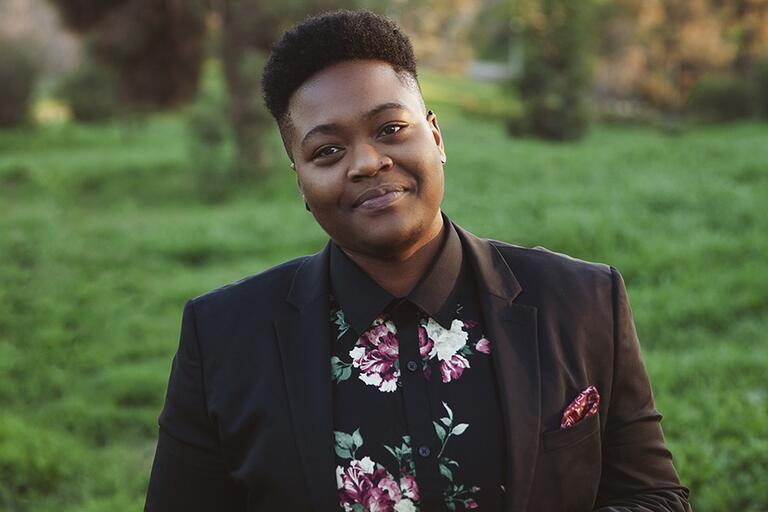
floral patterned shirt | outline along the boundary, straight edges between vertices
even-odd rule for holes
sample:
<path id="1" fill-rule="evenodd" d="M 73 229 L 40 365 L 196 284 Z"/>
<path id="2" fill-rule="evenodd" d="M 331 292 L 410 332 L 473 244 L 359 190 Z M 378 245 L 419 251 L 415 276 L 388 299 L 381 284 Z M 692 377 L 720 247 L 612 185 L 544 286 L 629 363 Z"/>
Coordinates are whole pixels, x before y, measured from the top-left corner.
<path id="1" fill-rule="evenodd" d="M 492 362 L 493 341 L 485 338 L 471 270 L 464 262 L 460 238 L 451 224 L 446 222 L 443 245 L 427 273 L 407 297 L 396 299 L 374 282 L 334 244 L 331 251 L 331 326 L 333 337 L 332 366 L 337 487 L 341 511 L 424 511 L 503 510 L 505 438 Z"/>

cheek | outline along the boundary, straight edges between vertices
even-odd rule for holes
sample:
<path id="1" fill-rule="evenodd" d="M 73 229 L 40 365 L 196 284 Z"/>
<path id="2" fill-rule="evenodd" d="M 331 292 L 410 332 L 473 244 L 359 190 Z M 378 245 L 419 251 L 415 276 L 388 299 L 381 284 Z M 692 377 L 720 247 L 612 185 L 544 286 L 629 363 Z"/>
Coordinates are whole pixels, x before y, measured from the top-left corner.
<path id="1" fill-rule="evenodd" d="M 419 194 L 431 201 L 441 201 L 444 191 L 444 173 L 438 158 L 437 165 L 431 160 L 423 163 L 420 179 L 422 189 Z"/>
<path id="2" fill-rule="evenodd" d="M 341 192 L 339 188 L 327 182 L 314 182 L 310 185 L 305 185 L 304 189 L 305 193 L 305 197 L 310 208 L 311 214 L 322 229 L 334 239 L 339 238 L 340 234 L 339 231 L 346 222 L 344 212 L 340 210 L 341 206 Z"/>
<path id="3" fill-rule="evenodd" d="M 317 209 L 324 208 L 330 205 L 337 205 L 340 192 L 337 185 L 330 177 L 313 177 L 313 179 L 302 179 L 302 190 L 308 203 Z"/>

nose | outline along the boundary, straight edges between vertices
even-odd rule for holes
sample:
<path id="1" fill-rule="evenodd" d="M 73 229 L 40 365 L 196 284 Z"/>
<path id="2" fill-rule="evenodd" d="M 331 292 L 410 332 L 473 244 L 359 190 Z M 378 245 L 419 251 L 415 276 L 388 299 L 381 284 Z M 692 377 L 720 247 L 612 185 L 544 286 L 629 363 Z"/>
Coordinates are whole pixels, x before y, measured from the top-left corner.
<path id="1" fill-rule="evenodd" d="M 350 161 L 350 165 L 348 169 L 348 178 L 353 181 L 356 181 L 366 177 L 370 177 L 374 176 L 380 172 L 391 169 L 393 165 L 392 159 L 378 151 L 372 144 L 360 144 L 353 149 L 353 157 Z"/>

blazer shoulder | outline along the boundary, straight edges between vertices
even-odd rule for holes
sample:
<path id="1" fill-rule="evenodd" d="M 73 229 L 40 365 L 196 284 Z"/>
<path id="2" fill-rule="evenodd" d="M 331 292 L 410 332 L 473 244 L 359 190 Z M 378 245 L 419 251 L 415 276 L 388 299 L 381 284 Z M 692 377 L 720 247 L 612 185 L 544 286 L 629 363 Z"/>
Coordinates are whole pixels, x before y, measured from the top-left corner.
<path id="1" fill-rule="evenodd" d="M 611 293 L 614 283 L 613 274 L 616 270 L 607 264 L 587 261 L 538 246 L 531 248 L 523 247 L 495 240 L 488 241 L 497 249 L 515 275 L 519 279 L 524 290 L 538 289 L 561 293 L 568 291 L 572 298 L 576 298 L 580 294 L 586 294 L 590 296 L 600 292 Z"/>
<path id="2" fill-rule="evenodd" d="M 225 285 L 200 295 L 190 300 L 199 315 L 214 310 L 239 310 L 244 307 L 256 312 L 260 307 L 269 309 L 284 298 L 291 286 L 295 274 L 299 267 L 313 256 L 303 256 L 282 263 L 255 274 Z"/>

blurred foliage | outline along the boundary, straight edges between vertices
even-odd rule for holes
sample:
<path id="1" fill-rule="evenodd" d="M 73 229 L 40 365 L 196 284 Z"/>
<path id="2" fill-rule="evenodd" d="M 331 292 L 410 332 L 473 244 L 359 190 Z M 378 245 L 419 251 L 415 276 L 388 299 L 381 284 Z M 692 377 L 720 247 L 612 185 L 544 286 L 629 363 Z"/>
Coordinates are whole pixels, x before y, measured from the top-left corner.
<path id="1" fill-rule="evenodd" d="M 195 102 L 188 110 L 186 115 L 190 161 L 190 169 L 194 174 L 200 196 L 208 201 L 217 202 L 228 198 L 234 189 L 235 182 L 231 168 L 235 163 L 233 152 L 231 126 L 227 113 L 226 95 L 221 85 L 221 73 L 217 62 L 212 61 L 207 64 L 208 71 L 204 74 L 206 78 Z"/>
<path id="2" fill-rule="evenodd" d="M 95 122 L 108 120 L 118 115 L 123 108 L 118 95 L 118 83 L 111 69 L 97 60 L 87 59 L 82 62 L 77 70 L 65 78 L 59 88 L 57 95 L 68 104 L 74 119 L 83 122 Z"/>
<path id="3" fill-rule="evenodd" d="M 510 91 L 504 84 L 476 82 L 461 76 L 443 74 L 428 70 L 420 70 L 420 85 L 428 107 L 438 112 L 443 108 L 459 111 L 468 117 L 486 120 L 494 120 L 503 121 L 510 117 L 521 116 L 522 106 L 514 91 Z"/>
<path id="4" fill-rule="evenodd" d="M 263 179 L 270 166 L 270 153 L 264 150 L 266 135 L 273 123 L 262 102 L 260 90 L 261 71 L 270 47 L 285 29 L 301 20 L 307 15 L 334 8 L 356 6 L 354 0 L 293 0 L 286 2 L 266 2 L 259 0 L 166 0 L 162 2 L 151 0 L 49 0 L 57 5 L 70 26 L 87 34 L 93 53 L 114 70 L 118 78 L 122 98 L 131 102 L 162 108 L 173 107 L 193 99 L 197 91 L 206 48 L 212 48 L 221 59 L 226 80 L 227 100 L 225 104 L 231 125 L 227 131 L 234 139 L 236 151 L 235 163 L 231 166 L 232 180 Z M 198 116 L 191 126 L 194 133 L 200 134 L 205 116 Z"/>
<path id="5" fill-rule="evenodd" d="M 589 125 L 589 112 L 586 102 L 592 74 L 590 61 L 593 30 L 594 0 L 575 2 L 568 0 L 527 0 L 519 3 L 519 21 L 522 25 L 524 62 L 522 75 L 516 85 L 523 107 L 523 116 L 509 119 L 508 128 L 513 135 L 532 135 L 555 140 L 569 140 L 578 138 L 583 135 Z"/>
<path id="6" fill-rule="evenodd" d="M 388 2 L 381 0 L 292 0 L 285 2 L 263 2 L 259 0 L 164 0 L 49 0 L 57 5 L 70 26 L 85 33 L 95 54 L 115 72 L 122 100 L 161 108 L 172 107 L 194 99 L 206 50 L 221 60 L 226 86 L 226 104 L 235 151 L 235 163 L 229 168 L 234 180 L 263 179 L 271 164 L 265 138 L 272 122 L 260 98 L 260 72 L 270 47 L 286 28 L 319 11 L 343 7 L 372 9 L 398 19 L 413 40 L 422 66 L 464 71 L 479 47 L 483 55 L 506 61 L 508 76 L 514 76 L 522 111 L 499 110 L 497 104 L 467 98 L 465 109 L 494 117 L 507 116 L 510 133 L 560 140 L 579 138 L 587 128 L 594 106 L 587 101 L 593 91 L 598 113 L 616 119 L 648 120 L 681 115 L 686 108 L 703 112 L 698 106 L 706 97 L 718 102 L 708 110 L 734 109 L 739 87 L 735 84 L 716 95 L 712 77 L 731 75 L 742 81 L 760 74 L 759 62 L 768 55 L 768 0 L 736 0 L 727 3 L 702 0 L 590 0 L 575 3 L 567 0 L 453 0 L 446 2 L 415 0 Z M 723 105 L 724 96 L 730 96 L 730 107 Z M 710 112 L 704 117 L 723 118 Z"/>
<path id="7" fill-rule="evenodd" d="M 753 84 L 736 76 L 725 74 L 706 75 L 697 81 L 691 92 L 687 107 L 688 112 L 699 118 L 709 121 L 728 121 L 753 117 L 756 112 L 756 97 Z"/>
<path id="8" fill-rule="evenodd" d="M 0 128 L 18 126 L 26 121 L 37 75 L 39 71 L 37 63 L 22 40 L 0 39 Z"/>
<path id="9" fill-rule="evenodd" d="M 470 42 L 476 58 L 483 60 L 500 62 L 509 61 L 511 46 L 516 43 L 515 32 L 516 27 L 511 21 L 511 3 L 506 0 L 484 0 L 471 31 Z"/>
<path id="10" fill-rule="evenodd" d="M 217 20 L 216 26 L 220 26 L 220 54 L 228 93 L 229 111 L 237 151 L 233 177 L 240 181 L 264 178 L 271 167 L 271 153 L 266 150 L 267 135 L 272 129 L 273 121 L 263 103 L 261 95 L 261 73 L 271 46 L 286 29 L 303 20 L 306 16 L 337 8 L 358 6 L 357 0 L 293 0 L 285 2 L 265 2 L 261 0 L 218 0 L 213 2 L 213 12 Z"/>
<path id="11" fill-rule="evenodd" d="M 732 73 L 744 79 L 749 76 L 756 62 L 768 54 L 768 0 L 737 0 L 714 2 L 707 0 L 612 0 L 604 4 L 600 18 L 600 33 L 599 60 L 596 89 L 603 98 L 637 98 L 656 108 L 669 111 L 680 111 L 687 102 L 694 85 L 705 74 Z"/>
<path id="12" fill-rule="evenodd" d="M 758 114 L 766 121 L 768 121 L 768 58 L 758 63 L 755 69 L 755 86 L 757 95 L 758 109 Z"/>
<path id="13" fill-rule="evenodd" d="M 84 462 L 78 458 L 80 450 L 76 442 L 64 433 L 37 428 L 14 416 L 3 415 L 0 419 L 0 483 L 0 505 L 5 504 L 15 510 L 32 497 L 56 494 L 68 495 L 67 488 L 74 484 Z"/>
<path id="14" fill-rule="evenodd" d="M 470 39 L 483 6 L 483 0 L 413 0 L 401 2 L 378 2 L 379 11 L 396 19 L 411 40 L 420 66 L 442 71 L 457 72 L 464 71 L 474 56 L 474 46 Z"/>
<path id="15" fill-rule="evenodd" d="M 63 20 L 74 29 L 80 31 L 85 31 L 93 29 L 107 16 L 131 0 L 52 0 L 60 10 Z"/>
<path id="16" fill-rule="evenodd" d="M 48 0 L 58 7 L 64 19 L 73 29 L 86 33 L 94 54 L 113 69 L 119 80 L 121 96 L 127 101 L 162 108 L 172 107 L 192 99 L 196 92 L 203 54 L 206 33 L 205 20 L 206 6 L 204 0 L 167 0 L 160 2 L 153 0 Z"/>

